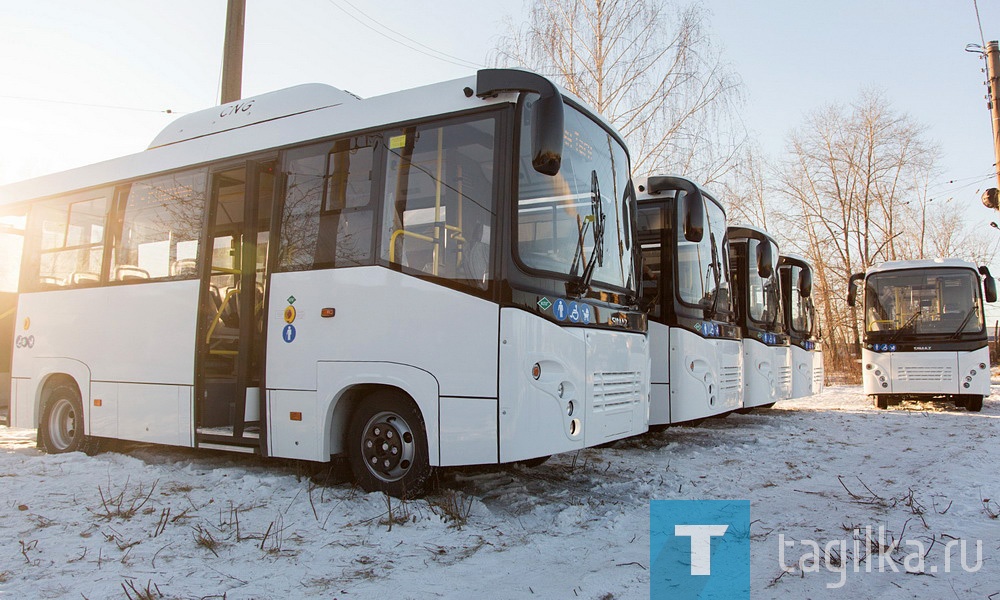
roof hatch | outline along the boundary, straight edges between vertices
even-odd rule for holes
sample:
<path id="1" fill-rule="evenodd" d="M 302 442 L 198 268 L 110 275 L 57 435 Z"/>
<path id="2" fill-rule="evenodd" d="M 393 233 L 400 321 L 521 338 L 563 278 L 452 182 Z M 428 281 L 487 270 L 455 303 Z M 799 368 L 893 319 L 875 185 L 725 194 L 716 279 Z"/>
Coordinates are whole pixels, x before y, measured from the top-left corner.
<path id="1" fill-rule="evenodd" d="M 331 107 L 346 103 L 360 101 L 358 97 L 348 92 L 324 84 L 310 83 L 266 93 L 185 115 L 173 121 L 158 134 L 147 149 L 152 149 L 286 117 Z"/>

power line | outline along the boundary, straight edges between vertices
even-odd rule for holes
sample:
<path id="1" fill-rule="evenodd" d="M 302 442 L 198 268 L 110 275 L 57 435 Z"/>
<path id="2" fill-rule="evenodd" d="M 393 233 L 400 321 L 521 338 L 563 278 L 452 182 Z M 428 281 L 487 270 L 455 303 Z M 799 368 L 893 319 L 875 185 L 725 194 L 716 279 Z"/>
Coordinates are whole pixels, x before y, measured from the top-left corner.
<path id="1" fill-rule="evenodd" d="M 480 69 L 484 66 L 461 58 L 452 56 L 423 44 L 389 28 L 373 18 L 367 15 L 349 3 L 349 5 L 366 18 L 383 28 L 430 51 L 430 53 L 414 45 L 408 44 L 395 37 L 389 35 L 363 21 L 333 0 L 328 0 L 329 3 L 364 27 L 385 38 L 409 49 L 429 57 L 465 68 Z"/>
<path id="2" fill-rule="evenodd" d="M 982 46 L 985 50 L 986 44 L 985 37 L 983 31 L 982 26 L 977 0 L 973 0 L 976 16 L 980 34 Z"/>
<path id="3" fill-rule="evenodd" d="M 142 112 L 172 114 L 185 114 L 180 112 L 169 109 L 161 109 L 163 110 L 99 104 L 50 99 L 28 97 L 8 95 L 0 95 L 0 99 L 5 99 L 18 100 L 32 102 L 39 102 L 99 108 Z"/>

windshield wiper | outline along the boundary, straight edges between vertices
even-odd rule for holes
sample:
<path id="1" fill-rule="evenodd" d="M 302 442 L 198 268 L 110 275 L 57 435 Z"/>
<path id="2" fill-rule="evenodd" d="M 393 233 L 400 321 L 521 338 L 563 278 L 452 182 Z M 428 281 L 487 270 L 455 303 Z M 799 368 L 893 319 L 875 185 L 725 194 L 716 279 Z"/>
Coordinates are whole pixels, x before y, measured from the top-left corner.
<path id="1" fill-rule="evenodd" d="M 889 338 L 889 343 L 895 342 L 899 337 L 902 333 L 905 330 L 922 314 L 922 310 L 918 310 Z"/>
<path id="2" fill-rule="evenodd" d="M 965 317 L 959 326 L 954 332 L 951 337 L 951 339 L 957 339 L 964 330 L 970 321 L 971 317 L 976 314 L 975 308 L 970 308 Z"/>
<path id="3" fill-rule="evenodd" d="M 711 262 L 709 266 L 713 273 L 714 289 L 712 296 L 711 306 L 706 309 L 707 311 L 705 317 L 710 320 L 714 319 L 718 312 L 718 304 L 721 288 L 721 277 L 720 268 L 721 266 L 717 249 L 715 234 L 710 232 L 711 256 Z"/>
<path id="4" fill-rule="evenodd" d="M 590 289 L 590 285 L 597 265 L 603 266 L 605 218 L 599 184 L 599 180 L 596 170 L 592 170 L 591 177 L 591 214 L 585 219 L 585 223 L 579 227 L 578 256 L 583 257 L 584 234 L 588 224 L 593 224 L 594 247 L 592 253 L 585 266 L 579 281 L 570 283 L 567 288 L 569 292 L 577 297 L 583 297 Z M 571 271 L 574 275 L 579 264 L 575 255 Z"/>

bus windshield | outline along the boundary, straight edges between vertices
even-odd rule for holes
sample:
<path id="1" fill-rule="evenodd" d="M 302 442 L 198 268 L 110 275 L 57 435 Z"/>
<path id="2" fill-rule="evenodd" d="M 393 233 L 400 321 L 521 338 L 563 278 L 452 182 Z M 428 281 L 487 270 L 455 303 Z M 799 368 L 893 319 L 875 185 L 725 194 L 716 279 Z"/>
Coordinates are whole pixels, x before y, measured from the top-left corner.
<path id="1" fill-rule="evenodd" d="M 792 265 L 789 269 L 790 282 L 791 286 L 789 300 L 790 317 L 791 321 L 789 325 L 795 333 L 806 335 L 812 334 L 813 328 L 814 309 L 811 296 L 802 296 L 799 284 L 804 269 L 797 265 Z"/>
<path id="2" fill-rule="evenodd" d="M 748 242 L 748 255 L 751 259 L 747 261 L 748 267 L 749 317 L 753 320 L 772 327 L 783 323 L 780 305 L 780 293 L 778 281 L 778 271 L 776 263 L 777 255 L 773 255 L 771 275 L 767 280 L 759 276 L 756 262 L 753 258 L 757 256 L 761 241 L 751 238 Z"/>
<path id="3" fill-rule="evenodd" d="M 714 308 L 714 313 L 728 313 L 730 309 L 730 292 L 728 256 L 726 250 L 726 220 L 725 213 L 719 205 L 705 197 L 705 206 L 707 226 L 701 241 L 696 243 L 687 241 L 680 227 L 675 228 L 677 240 L 677 290 L 682 302 L 707 308 Z M 684 203 L 679 200 L 684 193 L 679 191 L 677 206 L 677 223 L 683 222 Z"/>
<path id="4" fill-rule="evenodd" d="M 538 173 L 532 168 L 530 151 L 532 107 L 537 95 L 527 97 L 522 113 L 519 188 L 516 229 L 518 258 L 529 269 L 548 272 L 571 281 L 581 281 L 586 271 L 592 271 L 591 280 L 595 285 L 635 292 L 636 284 L 631 217 L 633 195 L 629 180 L 629 165 L 626 151 L 611 134 L 589 117 L 567 104 L 565 110 L 564 146 L 560 171 L 555 177 Z"/>
<path id="5" fill-rule="evenodd" d="M 910 334 L 953 335 L 983 332 L 984 320 L 979 289 L 978 276 L 970 270 L 937 268 L 928 270 L 875 273 L 867 278 L 865 293 L 865 314 L 866 332 L 890 332 L 896 335 Z"/>

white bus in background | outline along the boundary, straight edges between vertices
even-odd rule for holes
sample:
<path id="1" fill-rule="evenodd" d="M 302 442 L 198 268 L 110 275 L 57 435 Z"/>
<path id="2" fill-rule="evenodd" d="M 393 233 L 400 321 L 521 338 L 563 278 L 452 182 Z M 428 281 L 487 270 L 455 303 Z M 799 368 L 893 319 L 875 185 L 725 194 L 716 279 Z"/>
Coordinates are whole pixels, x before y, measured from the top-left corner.
<path id="1" fill-rule="evenodd" d="M 645 315 L 639 310 L 635 210 L 626 146 L 609 124 L 542 76 L 518 70 L 482 70 L 476 76 L 363 100 L 329 86 L 305 84 L 180 117 L 139 154 L 0 188 L 0 217 L 13 221 L 28 216 L 18 294 L 0 296 L 5 315 L 15 303 L 14 330 L 5 334 L 12 353 L 12 424 L 39 428 L 39 444 L 51 453 L 87 449 L 96 438 L 114 438 L 323 462 L 345 454 L 361 486 L 398 495 L 419 493 L 433 467 L 535 460 L 645 432 L 648 418 L 648 355 Z"/>
<path id="2" fill-rule="evenodd" d="M 959 259 L 891 261 L 869 268 L 866 272 L 852 275 L 849 281 L 848 305 L 855 306 L 860 281 L 863 285 L 864 335 L 861 360 L 864 390 L 878 408 L 884 409 L 903 400 L 946 400 L 972 411 L 981 411 L 984 397 L 990 395 L 990 362 L 987 332 L 984 320 L 983 290 L 987 303 L 997 300 L 996 284 L 988 269 Z"/>
<path id="3" fill-rule="evenodd" d="M 741 408 L 743 391 L 741 334 L 731 304 L 726 215 L 720 203 L 696 184 L 681 177 L 659 176 L 650 178 L 639 186 L 639 240 L 642 247 L 644 270 L 644 303 L 648 310 L 651 359 L 650 426 L 699 421 L 708 417 L 722 415 Z"/>
<path id="4" fill-rule="evenodd" d="M 789 339 L 784 326 L 778 267 L 778 246 L 774 239 L 764 231 L 750 226 L 734 226 L 728 228 L 731 268 L 736 322 L 741 327 L 743 336 L 744 392 L 742 413 L 757 407 L 771 407 L 775 402 L 791 397 L 791 371 Z"/>
<path id="5" fill-rule="evenodd" d="M 822 346 L 813 298 L 813 266 L 803 257 L 790 254 L 782 254 L 778 261 L 785 325 L 789 340 L 791 372 L 791 398 L 797 398 L 821 393 L 824 385 L 824 370 Z"/>

